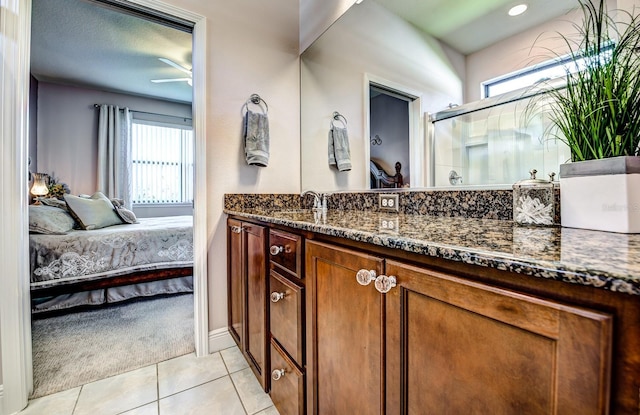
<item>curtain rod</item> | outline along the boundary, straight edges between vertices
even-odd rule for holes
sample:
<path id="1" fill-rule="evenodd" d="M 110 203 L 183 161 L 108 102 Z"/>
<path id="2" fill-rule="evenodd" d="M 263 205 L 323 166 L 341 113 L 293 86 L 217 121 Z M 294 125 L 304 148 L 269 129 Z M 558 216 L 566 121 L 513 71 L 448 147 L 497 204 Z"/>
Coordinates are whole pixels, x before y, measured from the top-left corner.
<path id="1" fill-rule="evenodd" d="M 162 114 L 150 112 L 134 110 L 131 109 L 128 111 L 143 114 L 156 115 L 168 117 L 180 118 L 190 120 L 193 118 L 189 117 L 172 115 Z M 101 104 L 94 104 L 94 108 L 100 108 Z"/>

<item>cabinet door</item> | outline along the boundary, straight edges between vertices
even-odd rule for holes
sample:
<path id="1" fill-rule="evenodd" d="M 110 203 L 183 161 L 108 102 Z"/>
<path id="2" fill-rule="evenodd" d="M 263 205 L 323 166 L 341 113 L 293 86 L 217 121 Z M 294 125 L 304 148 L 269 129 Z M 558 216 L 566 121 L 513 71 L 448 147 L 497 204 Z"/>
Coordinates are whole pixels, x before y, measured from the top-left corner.
<path id="1" fill-rule="evenodd" d="M 386 273 L 396 277 L 398 284 L 386 296 L 387 380 L 387 414 L 547 414 L 607 414 L 608 410 L 612 320 L 609 315 L 572 307 L 461 279 L 441 273 L 387 261 Z"/>
<path id="2" fill-rule="evenodd" d="M 243 222 L 243 232 L 245 236 L 246 270 L 246 340 L 245 353 L 252 364 L 250 365 L 264 389 L 268 389 L 266 373 L 267 352 L 267 305 L 266 300 L 267 292 L 266 251 L 266 227 Z"/>
<path id="3" fill-rule="evenodd" d="M 303 329 L 304 307 L 303 302 L 304 288 L 294 283 L 282 276 L 275 270 L 271 270 L 269 287 L 270 297 L 270 328 L 271 334 L 291 357 L 300 367 L 304 367 L 303 350 Z"/>
<path id="4" fill-rule="evenodd" d="M 383 322 L 384 298 L 372 285 L 362 287 L 356 280 L 355 275 L 359 269 L 382 271 L 383 262 L 380 258 L 312 241 L 306 241 L 306 257 L 307 351 L 307 369 L 308 385 L 307 392 L 308 414 L 381 414 L 384 400 L 383 387 Z"/>
<path id="5" fill-rule="evenodd" d="M 230 333 L 241 350 L 244 350 L 244 316 L 245 298 L 244 294 L 245 290 L 244 285 L 244 248 L 241 222 L 233 219 L 228 219 L 227 223 L 228 277 L 227 283 L 228 297 L 228 323 Z"/>

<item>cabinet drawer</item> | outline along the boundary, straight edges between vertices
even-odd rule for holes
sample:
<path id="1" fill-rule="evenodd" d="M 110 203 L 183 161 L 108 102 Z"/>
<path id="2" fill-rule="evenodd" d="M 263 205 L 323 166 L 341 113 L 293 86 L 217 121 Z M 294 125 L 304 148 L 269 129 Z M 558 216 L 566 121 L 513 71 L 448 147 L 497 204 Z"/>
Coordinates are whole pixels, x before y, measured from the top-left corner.
<path id="1" fill-rule="evenodd" d="M 302 238 L 298 235 L 271 229 L 270 232 L 270 240 L 269 247 L 271 260 L 276 266 L 281 267 L 294 274 L 297 278 L 302 278 L 302 263 L 301 259 L 302 245 Z"/>
<path id="2" fill-rule="evenodd" d="M 271 270 L 270 275 L 270 326 L 272 335 L 284 348 L 299 365 L 303 366 L 303 335 L 302 330 L 304 317 L 303 314 L 303 307 L 304 295 L 303 288 L 295 284 L 279 274 L 275 270 Z"/>
<path id="3" fill-rule="evenodd" d="M 270 395 L 273 402 L 278 411 L 282 415 L 296 415 L 304 413 L 304 375 L 286 356 L 286 355 L 273 339 L 271 341 L 271 386 Z"/>

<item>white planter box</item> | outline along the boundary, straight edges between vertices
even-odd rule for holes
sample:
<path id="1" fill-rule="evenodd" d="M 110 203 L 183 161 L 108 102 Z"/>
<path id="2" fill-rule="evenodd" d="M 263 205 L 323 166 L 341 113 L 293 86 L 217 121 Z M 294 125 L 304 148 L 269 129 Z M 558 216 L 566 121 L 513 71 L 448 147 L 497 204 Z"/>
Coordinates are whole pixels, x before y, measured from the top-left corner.
<path id="1" fill-rule="evenodd" d="M 624 233 L 640 233 L 640 157 L 618 157 L 608 159 L 564 164 L 560 166 L 561 226 Z"/>

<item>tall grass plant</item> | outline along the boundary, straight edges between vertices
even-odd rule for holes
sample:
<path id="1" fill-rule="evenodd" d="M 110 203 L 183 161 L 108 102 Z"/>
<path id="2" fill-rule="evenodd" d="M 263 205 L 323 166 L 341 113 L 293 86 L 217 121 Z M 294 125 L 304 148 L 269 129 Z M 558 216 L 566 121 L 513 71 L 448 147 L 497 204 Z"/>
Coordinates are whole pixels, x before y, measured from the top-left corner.
<path id="1" fill-rule="evenodd" d="M 640 17 L 634 12 L 618 10 L 613 14 L 607 10 L 606 1 L 578 0 L 583 14 L 582 23 L 573 24 L 578 33 L 576 37 L 559 34 L 568 49 L 574 68 L 566 67 L 566 88 L 548 88 L 544 101 L 548 103 L 551 120 L 556 128 L 552 135 L 566 143 L 571 150 L 572 162 L 621 156 L 637 156 L 640 137 Z"/>

